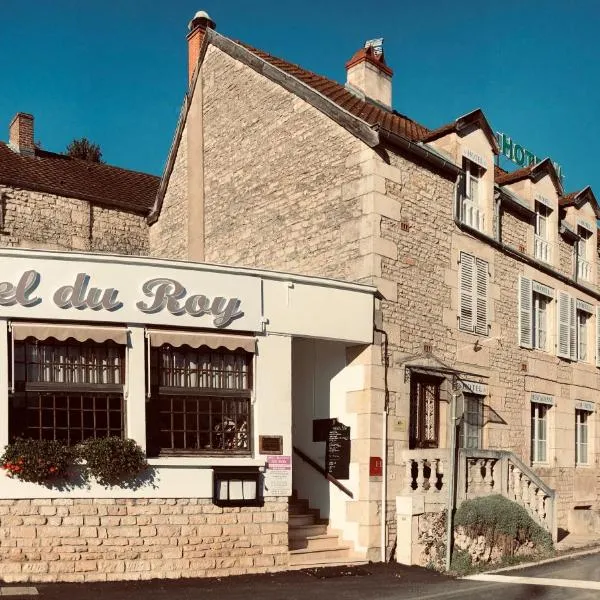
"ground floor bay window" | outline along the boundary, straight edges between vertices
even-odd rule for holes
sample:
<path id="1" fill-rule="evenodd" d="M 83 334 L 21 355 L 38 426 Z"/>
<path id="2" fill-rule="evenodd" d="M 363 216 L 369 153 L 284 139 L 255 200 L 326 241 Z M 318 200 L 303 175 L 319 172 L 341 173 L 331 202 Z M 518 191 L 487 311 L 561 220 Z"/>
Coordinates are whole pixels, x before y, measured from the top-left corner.
<path id="1" fill-rule="evenodd" d="M 113 436 L 123 437 L 125 412 L 124 403 L 124 383 L 125 355 L 124 346 L 110 340 L 99 343 L 69 339 L 61 341 L 51 338 L 42 341 L 29 337 L 14 343 L 13 392 L 11 396 L 9 413 L 10 425 L 9 438 L 13 440 L 18 437 L 38 439 L 59 440 L 71 445 L 89 438 Z"/>
<path id="2" fill-rule="evenodd" d="M 189 346 L 175 347 L 167 344 L 151 348 L 151 392 L 147 408 L 147 438 L 148 454 L 152 456 L 175 454 L 251 454 L 252 426 L 251 396 L 252 390 L 252 364 L 253 354 L 243 349 L 230 350 L 223 348 L 212 349 L 206 346 L 195 348 Z"/>

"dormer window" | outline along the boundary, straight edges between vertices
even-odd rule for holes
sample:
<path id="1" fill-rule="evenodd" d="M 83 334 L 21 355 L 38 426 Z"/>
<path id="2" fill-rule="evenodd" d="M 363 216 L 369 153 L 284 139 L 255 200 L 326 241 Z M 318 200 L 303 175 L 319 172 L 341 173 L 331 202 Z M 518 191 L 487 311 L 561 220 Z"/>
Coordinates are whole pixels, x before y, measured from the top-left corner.
<path id="1" fill-rule="evenodd" d="M 551 209 L 540 202 L 536 202 L 535 207 L 534 247 L 534 254 L 535 258 L 544 262 L 549 263 L 551 262 L 551 247 L 549 241 L 549 230 L 548 223 L 551 211 Z"/>
<path id="2" fill-rule="evenodd" d="M 482 190 L 481 179 L 484 172 L 483 168 L 467 158 L 463 158 L 463 168 L 465 173 L 464 186 L 461 203 L 461 214 L 462 222 L 471 227 L 480 231 L 484 231 L 484 216 L 483 205 L 481 195 Z"/>
<path id="3" fill-rule="evenodd" d="M 575 247 L 576 251 L 577 273 L 577 280 L 591 281 L 592 277 L 592 268 L 590 258 L 591 253 L 589 247 L 592 234 L 586 228 L 579 226 L 578 231 L 579 238 Z"/>

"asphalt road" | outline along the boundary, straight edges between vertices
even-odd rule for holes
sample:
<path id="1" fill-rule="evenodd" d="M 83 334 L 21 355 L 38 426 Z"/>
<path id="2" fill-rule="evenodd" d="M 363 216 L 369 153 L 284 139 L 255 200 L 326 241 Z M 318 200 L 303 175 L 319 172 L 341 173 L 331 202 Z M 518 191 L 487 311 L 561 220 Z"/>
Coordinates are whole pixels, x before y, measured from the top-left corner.
<path id="1" fill-rule="evenodd" d="M 558 562 L 491 575 L 475 576 L 479 579 L 454 579 L 422 569 L 404 567 L 397 565 L 368 565 L 356 568 L 310 571 L 297 571 L 265 575 L 193 580 L 130 582 L 98 584 L 63 584 L 37 585 L 38 600 L 168 600 L 344 600 L 482 600 L 523 600 L 527 599 L 562 600 L 588 600 L 600 598 L 600 553 L 583 557 L 566 559 Z"/>

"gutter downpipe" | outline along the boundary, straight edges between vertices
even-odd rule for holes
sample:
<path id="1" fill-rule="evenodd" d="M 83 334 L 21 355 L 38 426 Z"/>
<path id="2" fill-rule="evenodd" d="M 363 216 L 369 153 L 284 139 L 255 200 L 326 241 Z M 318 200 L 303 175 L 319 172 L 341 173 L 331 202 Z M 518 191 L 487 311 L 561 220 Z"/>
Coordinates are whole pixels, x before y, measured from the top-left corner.
<path id="1" fill-rule="evenodd" d="M 384 338 L 383 346 L 384 358 L 383 356 L 384 376 L 384 407 L 382 413 L 382 487 L 381 519 L 380 540 L 381 562 L 387 562 L 387 541 L 386 537 L 387 529 L 387 438 L 389 403 L 388 376 L 389 361 L 388 352 L 388 336 L 386 332 L 374 325 L 374 331 L 381 333 Z"/>

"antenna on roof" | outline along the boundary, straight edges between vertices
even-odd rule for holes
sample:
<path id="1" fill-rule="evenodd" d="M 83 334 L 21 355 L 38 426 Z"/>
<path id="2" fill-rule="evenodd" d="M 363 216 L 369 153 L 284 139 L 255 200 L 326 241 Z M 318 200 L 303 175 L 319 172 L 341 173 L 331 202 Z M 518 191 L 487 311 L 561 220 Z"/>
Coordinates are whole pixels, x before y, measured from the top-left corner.
<path id="1" fill-rule="evenodd" d="M 373 49 L 375 55 L 381 55 L 383 52 L 383 44 L 384 38 L 377 38 L 371 39 L 366 41 L 364 47 Z"/>

